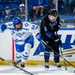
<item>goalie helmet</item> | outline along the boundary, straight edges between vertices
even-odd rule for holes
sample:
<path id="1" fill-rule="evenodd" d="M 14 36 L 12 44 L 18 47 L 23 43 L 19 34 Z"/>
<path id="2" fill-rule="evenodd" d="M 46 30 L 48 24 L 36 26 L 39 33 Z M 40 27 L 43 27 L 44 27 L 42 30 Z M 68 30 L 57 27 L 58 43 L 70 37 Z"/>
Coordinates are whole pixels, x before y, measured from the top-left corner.
<path id="1" fill-rule="evenodd" d="M 50 9 L 52 10 L 48 12 L 48 15 L 52 15 L 56 17 L 57 15 L 57 10 L 55 9 Z"/>

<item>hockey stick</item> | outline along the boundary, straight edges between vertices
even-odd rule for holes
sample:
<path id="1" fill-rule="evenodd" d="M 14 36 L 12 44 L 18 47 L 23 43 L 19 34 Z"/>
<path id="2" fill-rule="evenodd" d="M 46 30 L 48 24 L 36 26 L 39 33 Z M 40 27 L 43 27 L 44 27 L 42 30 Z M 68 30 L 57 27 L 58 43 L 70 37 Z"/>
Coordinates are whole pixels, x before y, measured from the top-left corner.
<path id="1" fill-rule="evenodd" d="M 11 65 L 15 67 L 28 74 L 33 75 L 35 75 L 30 72 L 26 70 L 25 70 L 22 68 L 9 62 L 6 60 L 0 57 L 0 59 L 7 63 L 7 64 Z"/>
<path id="2" fill-rule="evenodd" d="M 64 61 L 63 59 L 65 70 L 67 70 L 65 59 Z M 62 48 L 60 46 L 60 51 L 62 54 Z"/>
<path id="3" fill-rule="evenodd" d="M 65 71 L 66 70 L 67 70 L 66 64 L 64 60 Z"/>
<path id="4" fill-rule="evenodd" d="M 47 43 L 42 40 L 41 42 L 48 48 L 51 49 L 62 58 L 65 60 L 63 61 L 65 61 L 69 64 L 74 68 L 75 68 L 75 66 L 74 66 L 62 56 L 59 54 L 57 52 L 47 45 Z M 75 71 L 74 70 L 74 72 L 75 72 Z"/>

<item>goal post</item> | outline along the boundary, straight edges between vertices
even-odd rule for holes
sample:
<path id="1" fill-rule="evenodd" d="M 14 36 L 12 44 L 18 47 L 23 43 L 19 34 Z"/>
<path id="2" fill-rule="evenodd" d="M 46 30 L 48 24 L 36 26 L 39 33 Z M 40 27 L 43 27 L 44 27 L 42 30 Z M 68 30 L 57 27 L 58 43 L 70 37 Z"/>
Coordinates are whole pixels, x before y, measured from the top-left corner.
<path id="1" fill-rule="evenodd" d="M 13 63 L 15 58 L 15 54 L 14 43 L 14 39 L 12 37 L 12 61 Z"/>

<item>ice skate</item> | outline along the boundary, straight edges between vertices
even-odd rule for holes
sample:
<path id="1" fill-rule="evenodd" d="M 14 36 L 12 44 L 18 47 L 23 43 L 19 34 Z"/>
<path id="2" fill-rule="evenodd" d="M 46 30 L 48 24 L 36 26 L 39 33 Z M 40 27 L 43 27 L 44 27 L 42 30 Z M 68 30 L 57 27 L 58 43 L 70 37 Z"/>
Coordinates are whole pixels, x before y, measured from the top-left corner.
<path id="1" fill-rule="evenodd" d="M 23 61 L 20 66 L 23 68 L 25 67 L 25 63 Z"/>
<path id="2" fill-rule="evenodd" d="M 47 70 L 49 69 L 49 63 L 47 62 L 45 62 L 45 67 L 44 65 L 46 71 Z"/>
<path id="3" fill-rule="evenodd" d="M 12 63 L 15 65 L 16 65 L 21 62 L 21 58 L 20 60 L 17 60 Z"/>
<path id="4" fill-rule="evenodd" d="M 59 63 L 55 63 L 55 65 L 57 68 L 61 68 L 61 65 Z"/>

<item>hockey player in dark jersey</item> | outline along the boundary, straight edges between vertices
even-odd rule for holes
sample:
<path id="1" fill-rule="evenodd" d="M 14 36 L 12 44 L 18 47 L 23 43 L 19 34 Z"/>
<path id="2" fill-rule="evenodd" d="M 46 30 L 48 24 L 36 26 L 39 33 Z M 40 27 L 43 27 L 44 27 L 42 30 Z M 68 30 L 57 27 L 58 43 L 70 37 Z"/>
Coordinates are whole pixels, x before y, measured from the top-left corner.
<path id="1" fill-rule="evenodd" d="M 54 55 L 54 60 L 55 64 L 57 67 L 61 67 L 60 63 L 59 65 L 59 59 L 60 61 L 59 56 L 59 45 L 61 45 L 61 41 L 60 38 L 59 38 L 57 33 L 61 25 L 60 24 L 60 18 L 57 14 L 57 11 L 54 9 L 52 9 L 52 10 L 48 12 L 48 13 L 42 20 L 40 27 L 40 32 L 43 39 L 47 44 L 49 46 L 50 46 L 51 49 L 50 49 L 46 47 L 44 54 L 45 65 L 45 69 L 46 67 L 48 70 L 49 67 L 49 63 L 50 53 L 53 49 Z"/>

